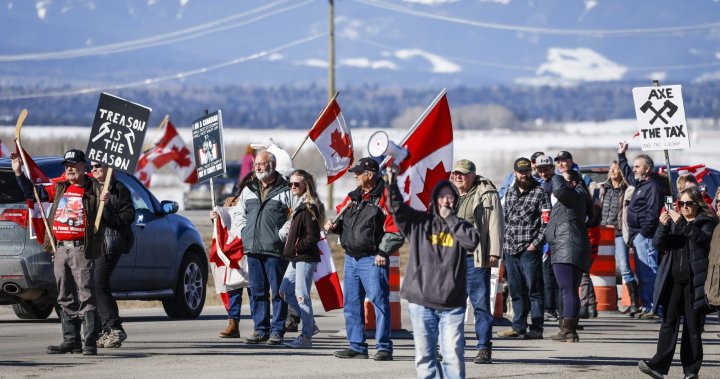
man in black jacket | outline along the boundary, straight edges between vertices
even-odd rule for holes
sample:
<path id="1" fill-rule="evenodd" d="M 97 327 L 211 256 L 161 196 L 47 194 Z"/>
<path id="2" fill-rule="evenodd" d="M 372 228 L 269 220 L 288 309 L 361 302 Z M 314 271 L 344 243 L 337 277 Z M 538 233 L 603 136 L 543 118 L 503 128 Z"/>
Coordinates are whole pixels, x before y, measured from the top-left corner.
<path id="1" fill-rule="evenodd" d="M 101 193 L 101 200 L 108 199 L 103 211 L 102 222 L 105 226 L 105 242 L 103 252 L 95 261 L 94 276 L 96 290 L 97 308 L 100 321 L 97 325 L 99 335 L 97 346 L 101 348 L 119 348 L 127 336 L 122 326 L 122 321 L 119 316 L 117 304 L 112 295 L 110 284 L 110 279 L 114 270 L 122 255 L 129 252 L 134 242 L 134 235 L 131 227 L 135 217 L 135 212 L 129 190 L 113 176 L 107 177 L 108 167 L 98 163 L 92 163 L 92 175 L 102 185 L 109 179 L 107 192 Z"/>
<path id="2" fill-rule="evenodd" d="M 376 352 L 374 359 L 378 361 L 392 360 L 393 345 L 390 336 L 389 271 L 389 256 L 403 244 L 404 239 L 399 233 L 387 208 L 384 181 L 379 177 L 379 164 L 370 158 L 362 158 L 348 171 L 354 174 L 358 188 L 349 193 L 347 198 L 337 208 L 339 213 L 344 209 L 341 219 L 335 225 L 329 219 L 325 226 L 326 231 L 339 233 L 341 244 L 346 252 L 344 271 L 344 312 L 349 348 L 334 352 L 337 358 L 368 358 L 368 346 L 365 339 L 364 316 L 364 298 L 369 298 L 373 305 L 376 317 Z"/>

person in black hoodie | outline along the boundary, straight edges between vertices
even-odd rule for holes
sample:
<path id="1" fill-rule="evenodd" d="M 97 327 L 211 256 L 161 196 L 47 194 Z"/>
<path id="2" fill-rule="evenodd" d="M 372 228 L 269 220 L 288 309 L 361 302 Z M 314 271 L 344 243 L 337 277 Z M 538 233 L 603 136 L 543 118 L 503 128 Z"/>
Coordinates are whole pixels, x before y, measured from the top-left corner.
<path id="1" fill-rule="evenodd" d="M 686 378 L 697 378 L 703 360 L 702 333 L 705 315 L 709 310 L 704 287 L 707 276 L 709 262 L 708 258 L 712 237 L 716 222 L 700 191 L 695 186 L 682 190 L 678 203 L 679 211 L 671 209 L 661 215 L 659 219 L 660 223 L 652 241 L 658 250 L 667 251 L 660 264 L 655 285 L 654 307 L 663 306 L 664 311 L 662 324 L 660 328 L 656 354 L 649 360 L 640 360 L 638 367 L 644 373 L 655 378 L 661 378 L 668 373 L 675 352 L 681 315 L 683 322 L 680 352 L 680 358 Z"/>
<path id="2" fill-rule="evenodd" d="M 102 164 L 93 162 L 91 172 L 101 185 L 109 179 L 108 192 L 101 195 L 101 201 L 105 196 L 110 198 L 103 210 L 102 221 L 105 225 L 105 241 L 103 251 L 95 260 L 94 273 L 96 291 L 97 313 L 101 322 L 95 324 L 99 334 L 97 348 L 119 348 L 127 336 L 123 328 L 116 302 L 112 295 L 110 280 L 112 274 L 122 255 L 129 253 L 134 241 L 134 236 L 131 226 L 135 219 L 135 211 L 132 201 L 130 191 L 120 182 L 116 180 L 115 176 L 107 177 L 108 167 Z"/>
<path id="3" fill-rule="evenodd" d="M 295 206 L 292 213 L 290 229 L 284 251 L 283 258 L 290 262 L 280 286 L 280 296 L 284 298 L 288 305 L 298 311 L 302 324 L 301 334 L 293 341 L 285 345 L 292 348 L 312 348 L 312 337 L 314 333 L 313 309 L 310 294 L 314 273 L 320 260 L 320 251 L 317 245 L 321 238 L 320 229 L 324 213 L 324 208 L 317 195 L 314 176 L 303 170 L 296 170 L 291 175 L 289 183 Z"/>
<path id="4" fill-rule="evenodd" d="M 409 302 L 408 307 L 413 328 L 417 377 L 433 377 L 460 378 L 465 376 L 464 353 L 464 318 L 466 306 L 467 290 L 466 276 L 467 272 L 466 256 L 480 244 L 481 236 L 476 227 L 456 216 L 460 196 L 456 188 L 449 181 L 441 181 L 433 188 L 429 213 L 416 210 L 405 204 L 397 184 L 393 182 L 389 189 L 390 211 L 396 225 L 409 242 L 408 262 L 399 295 Z M 440 365 L 436 347 L 438 342 L 443 359 Z M 438 341 L 438 334 L 443 338 Z"/>

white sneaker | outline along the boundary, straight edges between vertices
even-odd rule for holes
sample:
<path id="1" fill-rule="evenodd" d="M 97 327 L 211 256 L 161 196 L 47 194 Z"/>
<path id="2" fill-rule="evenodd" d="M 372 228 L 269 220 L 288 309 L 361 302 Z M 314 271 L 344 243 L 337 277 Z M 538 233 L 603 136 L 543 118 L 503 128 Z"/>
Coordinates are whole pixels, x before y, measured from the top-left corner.
<path id="1" fill-rule="evenodd" d="M 315 322 L 313 325 L 313 329 L 312 334 L 313 336 L 317 335 L 320 331 L 320 329 Z"/>
<path id="2" fill-rule="evenodd" d="M 292 348 L 311 348 L 312 346 L 312 341 L 311 337 L 307 337 L 301 334 L 297 337 L 291 342 L 285 344 L 285 346 Z"/>
<path id="3" fill-rule="evenodd" d="M 98 338 L 96 344 L 97 344 L 97 348 L 105 348 L 105 344 L 106 344 L 109 338 L 109 332 L 107 331 L 103 331 Z"/>

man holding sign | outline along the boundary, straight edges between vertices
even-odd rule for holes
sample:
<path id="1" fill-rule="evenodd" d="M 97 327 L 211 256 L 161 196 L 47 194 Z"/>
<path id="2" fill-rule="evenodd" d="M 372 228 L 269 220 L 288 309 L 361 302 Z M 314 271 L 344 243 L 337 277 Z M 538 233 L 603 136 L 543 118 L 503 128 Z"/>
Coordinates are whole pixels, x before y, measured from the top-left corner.
<path id="1" fill-rule="evenodd" d="M 96 232 L 94 228 L 95 220 L 101 200 L 106 203 L 110 196 L 106 192 L 101 196 L 101 186 L 95 179 L 86 175 L 86 156 L 81 150 L 73 149 L 65 153 L 63 163 L 67 180 L 57 181 L 48 186 L 40 185 L 35 186 L 41 201 L 52 202 L 48 220 L 53 238 L 45 238 L 46 244 L 53 240 L 58 242 L 54 260 L 54 273 L 58 289 L 58 303 L 62 310 L 60 315 L 64 341 L 60 344 L 48 346 L 47 354 L 81 353 L 85 355 L 97 355 L 96 309 L 95 288 L 93 280 L 93 272 L 94 260 L 100 255 L 103 244 L 104 228 Z M 22 164 L 19 155 L 11 154 L 12 167 L 19 185 L 27 199 L 34 199 L 33 185 L 28 178 L 23 175 L 21 168 Z M 81 322 L 84 330 L 85 347 L 83 349 L 81 340 Z M 47 245 L 45 251 L 51 251 Z"/>

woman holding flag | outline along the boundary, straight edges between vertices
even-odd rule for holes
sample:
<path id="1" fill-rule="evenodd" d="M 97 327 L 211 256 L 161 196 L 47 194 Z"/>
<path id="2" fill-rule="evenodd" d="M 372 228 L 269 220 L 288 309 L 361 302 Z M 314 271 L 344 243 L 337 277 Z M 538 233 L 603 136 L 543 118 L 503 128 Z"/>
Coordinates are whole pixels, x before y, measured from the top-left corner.
<path id="1" fill-rule="evenodd" d="M 320 229 L 324 216 L 324 207 L 317 194 L 315 180 L 311 174 L 303 170 L 295 170 L 290 177 L 289 184 L 295 206 L 292 213 L 291 225 L 283 255 L 290 263 L 284 276 L 280 288 L 280 296 L 293 308 L 299 313 L 302 324 L 301 334 L 293 341 L 285 344 L 292 348 L 312 348 L 312 337 L 318 330 L 314 322 L 310 291 L 317 266 L 321 259 L 318 244 L 321 238 Z"/>

